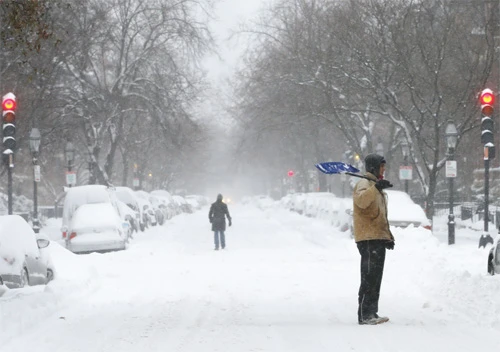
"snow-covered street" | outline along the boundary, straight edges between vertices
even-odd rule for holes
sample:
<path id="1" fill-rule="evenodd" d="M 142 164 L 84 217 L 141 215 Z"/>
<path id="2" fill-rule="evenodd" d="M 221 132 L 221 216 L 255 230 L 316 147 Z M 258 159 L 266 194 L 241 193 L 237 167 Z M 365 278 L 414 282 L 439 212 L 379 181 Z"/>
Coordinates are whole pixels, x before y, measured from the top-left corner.
<path id="1" fill-rule="evenodd" d="M 136 235 L 128 250 L 106 254 L 73 255 L 54 242 L 50 247 L 57 270 L 56 280 L 45 287 L 31 287 L 26 290 L 9 290 L 0 300 L 0 339 L 2 352 L 57 352 L 90 351 L 94 352 L 143 351 L 316 351 L 497 351 L 500 332 L 500 277 L 486 274 L 486 250 L 478 250 L 474 237 L 458 229 L 456 246 L 449 246 L 422 229 L 395 230 L 396 249 L 388 252 L 380 303 L 380 314 L 390 316 L 390 323 L 378 326 L 358 326 L 356 313 L 359 278 L 359 255 L 352 238 L 320 220 L 310 218 L 275 207 L 261 209 L 252 205 L 230 204 L 233 226 L 227 230 L 227 250 L 214 252 L 207 207 L 193 214 L 182 214 L 160 226 Z"/>

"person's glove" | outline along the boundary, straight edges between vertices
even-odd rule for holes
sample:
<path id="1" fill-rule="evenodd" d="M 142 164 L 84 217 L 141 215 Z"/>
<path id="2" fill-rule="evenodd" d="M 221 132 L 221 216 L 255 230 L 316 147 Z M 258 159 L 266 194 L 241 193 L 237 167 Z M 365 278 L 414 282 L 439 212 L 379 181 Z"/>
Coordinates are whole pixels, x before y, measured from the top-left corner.
<path id="1" fill-rule="evenodd" d="M 385 244 L 385 248 L 389 250 L 393 250 L 395 246 L 395 242 L 391 240 L 387 240 Z"/>
<path id="2" fill-rule="evenodd" d="M 229 219 L 228 224 L 229 227 L 233 226 L 232 225 L 232 221 L 233 220 Z"/>
<path id="3" fill-rule="evenodd" d="M 375 187 L 380 191 L 387 188 L 393 187 L 393 186 L 388 180 L 382 179 L 380 180 L 379 180 L 375 183 Z"/>

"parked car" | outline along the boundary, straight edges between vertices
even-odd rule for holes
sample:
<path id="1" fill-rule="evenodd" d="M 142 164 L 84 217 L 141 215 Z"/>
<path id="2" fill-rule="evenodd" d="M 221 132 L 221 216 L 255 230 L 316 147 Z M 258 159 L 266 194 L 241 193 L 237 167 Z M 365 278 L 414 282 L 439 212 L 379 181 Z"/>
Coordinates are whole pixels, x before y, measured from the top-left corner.
<path id="1" fill-rule="evenodd" d="M 126 249 L 129 239 L 127 226 L 119 216 L 111 203 L 95 203 L 93 204 L 84 204 L 77 208 L 73 215 L 71 222 L 68 228 L 67 247 L 71 252 L 78 253 L 106 252 Z"/>
<path id="2" fill-rule="evenodd" d="M 200 208 L 204 206 L 209 205 L 209 200 L 206 196 L 193 194 L 195 195 L 189 195 L 185 196 L 185 198 L 186 200 L 193 199 L 197 202 Z"/>
<path id="3" fill-rule="evenodd" d="M 424 228 L 428 230 L 432 230 L 432 225 L 430 221 L 426 216 L 424 211 L 418 204 L 414 203 L 410 196 L 406 193 L 402 191 L 390 190 L 385 190 L 388 197 L 388 218 L 390 226 L 406 228 L 411 225 Z M 352 215 L 352 204 L 346 211 L 348 214 Z M 352 224 L 351 226 L 351 234 L 352 232 Z M 352 222 L 352 217 L 350 221 Z"/>
<path id="4" fill-rule="evenodd" d="M 149 198 L 148 198 L 152 206 L 152 208 L 155 214 L 157 222 L 159 225 L 163 225 L 167 217 L 161 206 L 162 206 L 162 201 L 157 197 L 153 195 L 150 195 Z"/>
<path id="5" fill-rule="evenodd" d="M 394 190 L 385 190 L 388 196 L 388 219 L 391 226 L 400 227 L 407 227 L 411 225 L 424 228 L 428 230 L 432 230 L 432 226 L 431 222 L 427 217 L 423 209 L 418 204 L 414 203 L 410 196 L 406 192 Z"/>
<path id="6" fill-rule="evenodd" d="M 488 264 L 487 268 L 489 274 L 491 275 L 500 274 L 500 236 L 499 234 L 494 242 L 494 243 L 488 254 Z"/>
<path id="7" fill-rule="evenodd" d="M 146 227 L 152 226 L 156 226 L 158 222 L 157 215 L 155 209 L 151 203 L 150 198 L 150 193 L 143 191 L 135 191 L 136 196 L 137 195 L 140 207 L 143 214 L 144 221 L 146 222 Z"/>
<path id="8" fill-rule="evenodd" d="M 191 206 L 194 210 L 199 210 L 202 208 L 202 204 L 201 199 L 199 196 L 195 195 L 187 195 L 185 198 L 185 199 Z"/>
<path id="9" fill-rule="evenodd" d="M 144 231 L 146 226 L 144 222 L 144 218 L 143 212 L 140 206 L 139 207 L 139 202 L 136 194 L 131 188 L 127 187 L 115 187 L 116 196 L 119 200 L 123 202 L 135 212 L 136 212 L 136 221 L 139 225 L 139 230 Z"/>
<path id="10" fill-rule="evenodd" d="M 156 226 L 157 222 L 156 215 L 154 211 L 150 201 L 146 199 L 142 198 L 139 198 L 139 207 L 141 208 L 144 225 L 145 225 L 147 229 L 149 226 Z"/>
<path id="11" fill-rule="evenodd" d="M 10 288 L 20 288 L 29 285 L 37 285 L 46 284 L 54 278 L 54 269 L 50 259 L 50 255 L 46 249 L 50 243 L 49 239 L 45 236 L 40 234 L 36 235 L 33 230 L 23 218 L 17 215 L 5 215 L 0 217 L 0 285 L 4 285 Z"/>
<path id="12" fill-rule="evenodd" d="M 61 227 L 62 237 L 66 242 L 69 232 L 69 228 L 75 211 L 82 205 L 87 204 L 110 203 L 113 207 L 117 215 L 119 214 L 116 195 L 113 188 L 107 187 L 103 185 L 86 185 L 82 186 L 72 187 L 67 189 L 63 205 L 62 228 Z"/>
<path id="13" fill-rule="evenodd" d="M 163 212 L 166 218 L 166 219 L 170 219 L 174 216 L 183 212 L 180 207 L 175 201 L 171 194 L 167 191 L 163 190 L 154 190 L 150 194 L 160 200 L 161 204 L 160 203 L 159 207 Z"/>
<path id="14" fill-rule="evenodd" d="M 192 212 L 193 214 L 193 209 L 191 205 L 181 196 L 177 195 L 174 195 L 173 198 L 174 200 L 178 205 L 182 211 L 182 212 L 191 214 Z"/>
<path id="15" fill-rule="evenodd" d="M 120 217 L 121 217 L 122 221 L 126 221 L 129 225 L 129 228 L 128 235 L 131 239 L 133 236 L 133 231 L 138 232 L 140 227 L 137 215 L 138 213 L 130 208 L 128 205 L 123 202 L 119 200 L 117 202 Z"/>

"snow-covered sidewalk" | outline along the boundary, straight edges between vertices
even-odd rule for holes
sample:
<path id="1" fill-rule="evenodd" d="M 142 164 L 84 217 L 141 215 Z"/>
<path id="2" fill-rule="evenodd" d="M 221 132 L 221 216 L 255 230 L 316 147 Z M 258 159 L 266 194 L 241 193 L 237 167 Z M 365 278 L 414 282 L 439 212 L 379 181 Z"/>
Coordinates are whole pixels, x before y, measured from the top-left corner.
<path id="1" fill-rule="evenodd" d="M 58 269 L 58 278 L 48 286 L 9 291 L 0 301 L 0 338 L 2 352 L 35 351 L 67 352 L 78 351 L 287 351 L 485 351 L 497 349 L 500 330 L 500 276 L 491 277 L 486 274 L 486 252 L 466 242 L 449 247 L 423 229 L 394 230 L 397 243 L 394 251 L 388 252 L 379 312 L 392 318 L 388 324 L 377 326 L 358 326 L 356 316 L 359 275 L 359 255 L 351 238 L 324 222 L 272 207 L 265 209 L 235 204 L 230 206 L 234 226 L 227 229 L 227 250 L 213 252 L 213 241 L 206 209 L 194 214 L 175 217 L 165 225 L 137 235 L 129 250 L 115 253 L 75 256 L 54 244 L 52 251 Z"/>

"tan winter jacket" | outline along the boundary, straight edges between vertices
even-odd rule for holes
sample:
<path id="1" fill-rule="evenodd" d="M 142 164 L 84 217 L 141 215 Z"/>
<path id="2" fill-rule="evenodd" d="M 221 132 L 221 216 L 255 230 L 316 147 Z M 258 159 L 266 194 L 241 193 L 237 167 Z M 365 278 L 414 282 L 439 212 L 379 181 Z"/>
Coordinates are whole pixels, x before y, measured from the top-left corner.
<path id="1" fill-rule="evenodd" d="M 368 177 L 372 180 L 362 179 L 355 185 L 353 196 L 353 221 L 355 242 L 384 239 L 387 240 L 395 240 L 390 231 L 387 215 L 387 196 L 385 192 L 380 192 L 375 186 L 377 179 L 371 172 L 364 175 Z"/>

